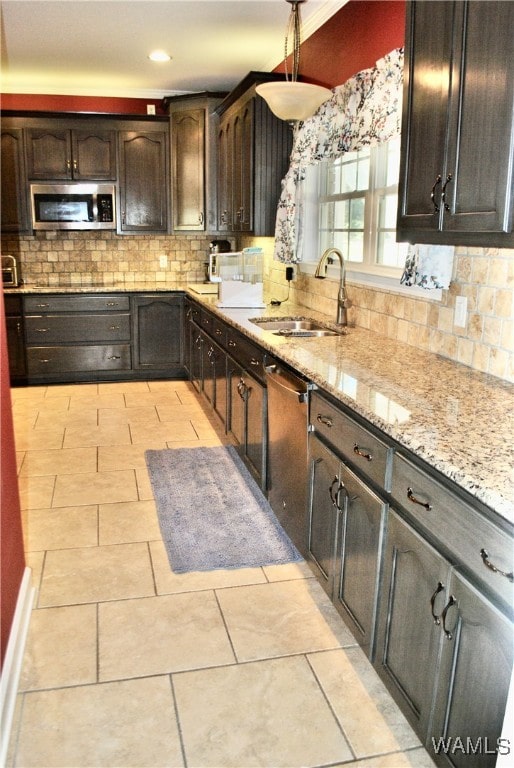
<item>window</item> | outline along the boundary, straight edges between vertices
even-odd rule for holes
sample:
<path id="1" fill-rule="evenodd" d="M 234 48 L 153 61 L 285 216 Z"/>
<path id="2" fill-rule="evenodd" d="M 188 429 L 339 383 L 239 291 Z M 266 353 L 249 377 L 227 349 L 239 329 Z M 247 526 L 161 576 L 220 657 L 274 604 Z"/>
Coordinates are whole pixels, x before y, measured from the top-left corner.
<path id="1" fill-rule="evenodd" d="M 334 160 L 323 161 L 307 170 L 304 211 L 304 255 L 301 268 L 309 272 L 327 247 L 337 247 L 343 253 L 347 269 L 355 275 L 362 276 L 368 275 L 392 279 L 397 287 L 404 267 L 408 244 L 396 242 L 396 218 L 400 141 L 399 137 L 386 143 L 353 152 L 349 152 Z"/>

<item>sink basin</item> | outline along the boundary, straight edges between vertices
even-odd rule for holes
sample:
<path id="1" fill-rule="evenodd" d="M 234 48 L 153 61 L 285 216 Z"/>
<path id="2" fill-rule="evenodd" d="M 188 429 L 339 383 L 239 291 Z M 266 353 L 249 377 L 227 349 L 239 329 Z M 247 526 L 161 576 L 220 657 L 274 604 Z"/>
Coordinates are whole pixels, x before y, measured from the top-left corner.
<path id="1" fill-rule="evenodd" d="M 334 330 L 314 320 L 299 318 L 278 318 L 274 319 L 268 318 L 255 318 L 250 321 L 264 330 L 272 331 L 275 335 L 279 335 L 289 337 L 308 337 L 313 336 L 318 337 L 340 335 L 340 332 Z"/>

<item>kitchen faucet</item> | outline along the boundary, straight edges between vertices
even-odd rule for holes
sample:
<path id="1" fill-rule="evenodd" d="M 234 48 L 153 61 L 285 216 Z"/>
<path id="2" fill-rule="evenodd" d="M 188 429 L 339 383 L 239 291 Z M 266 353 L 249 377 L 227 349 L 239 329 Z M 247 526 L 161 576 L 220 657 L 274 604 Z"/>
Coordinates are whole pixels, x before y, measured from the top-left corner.
<path id="1" fill-rule="evenodd" d="M 340 279 L 337 303 L 337 317 L 336 322 L 343 326 L 348 326 L 347 309 L 350 305 L 346 294 L 345 281 L 345 268 L 343 256 L 339 249 L 333 247 L 325 250 L 320 259 L 315 272 L 315 278 L 321 279 L 325 279 L 328 265 L 333 262 L 332 256 L 335 255 L 338 257 L 340 264 Z"/>

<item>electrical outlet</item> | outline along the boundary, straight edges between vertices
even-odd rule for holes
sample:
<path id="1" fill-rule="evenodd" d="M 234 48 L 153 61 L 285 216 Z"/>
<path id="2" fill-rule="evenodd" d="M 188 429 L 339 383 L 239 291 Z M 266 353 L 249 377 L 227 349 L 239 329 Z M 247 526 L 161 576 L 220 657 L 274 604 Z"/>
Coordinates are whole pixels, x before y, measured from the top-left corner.
<path id="1" fill-rule="evenodd" d="M 463 328 L 466 326 L 467 310 L 467 298 L 464 296 L 457 296 L 455 301 L 454 320 L 454 326 Z"/>
<path id="2" fill-rule="evenodd" d="M 162 253 L 159 257 L 159 265 L 161 269 L 165 269 L 167 266 L 168 262 L 167 255 Z"/>

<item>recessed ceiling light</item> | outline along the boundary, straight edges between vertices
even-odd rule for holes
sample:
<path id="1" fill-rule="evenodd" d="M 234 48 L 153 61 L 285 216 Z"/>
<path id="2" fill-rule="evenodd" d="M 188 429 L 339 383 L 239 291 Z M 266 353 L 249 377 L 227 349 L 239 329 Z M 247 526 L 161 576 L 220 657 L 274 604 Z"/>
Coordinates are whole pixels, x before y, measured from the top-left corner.
<path id="1" fill-rule="evenodd" d="M 155 50 L 150 53 L 148 57 L 151 60 L 155 62 L 165 62 L 171 60 L 171 56 L 162 50 Z"/>

